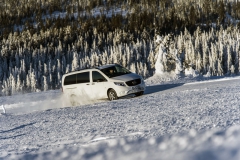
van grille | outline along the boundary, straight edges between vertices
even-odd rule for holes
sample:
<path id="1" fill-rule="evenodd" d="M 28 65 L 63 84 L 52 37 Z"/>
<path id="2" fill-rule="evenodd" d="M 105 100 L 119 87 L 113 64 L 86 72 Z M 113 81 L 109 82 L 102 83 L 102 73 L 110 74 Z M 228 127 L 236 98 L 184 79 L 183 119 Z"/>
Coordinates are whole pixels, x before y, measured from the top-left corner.
<path id="1" fill-rule="evenodd" d="M 137 85 L 141 83 L 141 79 L 137 79 L 129 81 L 128 81 L 125 83 L 129 86 L 133 86 Z"/>

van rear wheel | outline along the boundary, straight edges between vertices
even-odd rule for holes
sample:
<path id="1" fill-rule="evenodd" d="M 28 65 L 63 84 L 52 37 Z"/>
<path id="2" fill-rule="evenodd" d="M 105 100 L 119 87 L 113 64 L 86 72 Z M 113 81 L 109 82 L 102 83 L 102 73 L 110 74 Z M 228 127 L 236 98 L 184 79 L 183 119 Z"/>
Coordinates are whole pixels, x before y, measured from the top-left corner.
<path id="1" fill-rule="evenodd" d="M 70 102 L 72 106 L 76 106 L 80 104 L 77 102 L 77 96 L 75 95 L 71 95 L 70 98 Z"/>
<path id="2" fill-rule="evenodd" d="M 116 93 L 114 89 L 110 89 L 108 92 L 108 98 L 110 101 L 118 99 L 117 93 Z"/>

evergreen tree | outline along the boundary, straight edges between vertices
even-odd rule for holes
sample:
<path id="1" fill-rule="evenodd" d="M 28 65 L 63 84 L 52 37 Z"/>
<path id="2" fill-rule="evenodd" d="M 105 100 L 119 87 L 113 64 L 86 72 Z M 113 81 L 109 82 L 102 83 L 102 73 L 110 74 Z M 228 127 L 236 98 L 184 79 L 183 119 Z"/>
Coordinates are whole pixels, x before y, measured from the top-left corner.
<path id="1" fill-rule="evenodd" d="M 227 48 L 227 74 L 230 74 L 235 72 L 235 68 L 233 71 L 232 73 L 232 70 L 234 67 L 232 63 L 232 57 L 231 52 L 232 54 L 231 49 L 229 45 Z"/>
<path id="2" fill-rule="evenodd" d="M 130 71 L 134 73 L 136 73 L 136 68 L 135 63 L 131 63 L 130 67 Z"/>
<path id="3" fill-rule="evenodd" d="M 22 84 L 19 73 L 17 76 L 16 88 L 16 92 L 21 93 L 23 88 Z"/>
<path id="4" fill-rule="evenodd" d="M 48 80 L 46 76 L 43 76 L 43 91 L 47 91 L 48 89 L 48 84 L 49 84 Z"/>
<path id="5" fill-rule="evenodd" d="M 223 72 L 224 74 L 221 62 L 222 61 L 218 59 L 218 65 L 217 63 L 218 69 L 217 67 L 218 72 L 217 75 L 220 76 L 224 75 Z"/>
<path id="6" fill-rule="evenodd" d="M 31 87 L 31 91 L 34 92 L 35 92 L 37 88 L 36 89 L 37 84 L 37 80 L 36 79 L 34 69 L 30 74 Z"/>
<path id="7" fill-rule="evenodd" d="M 218 13 L 218 20 L 220 24 L 223 24 L 224 22 L 226 10 L 225 12 L 225 6 L 223 2 L 224 1 L 220 1 L 219 6 L 217 11 Z"/>
<path id="8" fill-rule="evenodd" d="M 29 74 L 27 74 L 26 81 L 26 90 L 29 91 L 31 90 L 31 82 Z"/>

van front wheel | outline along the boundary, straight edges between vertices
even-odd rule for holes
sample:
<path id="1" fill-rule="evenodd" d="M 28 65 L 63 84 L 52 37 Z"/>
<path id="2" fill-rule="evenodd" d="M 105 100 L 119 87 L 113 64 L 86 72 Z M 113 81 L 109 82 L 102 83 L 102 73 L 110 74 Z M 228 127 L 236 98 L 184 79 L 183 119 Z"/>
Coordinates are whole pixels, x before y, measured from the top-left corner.
<path id="1" fill-rule="evenodd" d="M 142 96 L 144 93 L 144 91 L 139 92 L 135 93 L 136 96 Z"/>
<path id="2" fill-rule="evenodd" d="M 110 101 L 118 99 L 117 93 L 116 93 L 114 89 L 110 89 L 108 92 L 108 98 Z"/>

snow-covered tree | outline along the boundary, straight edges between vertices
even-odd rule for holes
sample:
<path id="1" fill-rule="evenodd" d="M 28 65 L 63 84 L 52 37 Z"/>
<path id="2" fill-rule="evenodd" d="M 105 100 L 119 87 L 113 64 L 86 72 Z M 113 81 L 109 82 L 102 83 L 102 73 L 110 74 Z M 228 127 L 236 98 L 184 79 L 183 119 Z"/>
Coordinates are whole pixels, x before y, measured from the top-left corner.
<path id="1" fill-rule="evenodd" d="M 23 89 L 23 87 L 20 77 L 19 73 L 17 76 L 16 88 L 16 92 L 21 93 Z"/>
<path id="2" fill-rule="evenodd" d="M 35 92 L 37 88 L 36 89 L 37 84 L 37 80 L 36 79 L 34 69 L 30 74 L 31 87 L 31 91 L 34 92 Z"/>
<path id="3" fill-rule="evenodd" d="M 73 52 L 73 59 L 71 65 L 72 63 L 72 68 L 71 66 L 72 70 L 73 71 L 74 71 L 78 69 L 79 69 L 79 65 L 78 56 L 77 52 Z"/>
<path id="4" fill-rule="evenodd" d="M 235 71 L 235 68 L 232 63 L 232 52 L 230 46 L 227 46 L 227 74 L 230 74 L 236 72 L 231 69 L 234 69 Z"/>
<path id="5" fill-rule="evenodd" d="M 157 36 L 157 40 L 156 41 L 157 45 L 156 50 L 157 54 L 156 55 L 157 59 L 155 65 L 155 73 L 158 74 L 162 74 L 165 72 L 174 72 L 178 74 L 182 71 L 182 67 L 180 57 L 179 57 L 177 49 L 173 46 L 171 38 L 172 38 L 171 35 L 168 35 L 163 38 L 159 36 Z"/>
<path id="6" fill-rule="evenodd" d="M 130 71 L 134 73 L 136 73 L 136 68 L 135 63 L 132 63 L 130 66 Z"/>
<path id="7" fill-rule="evenodd" d="M 48 90 L 48 80 L 46 76 L 43 76 L 43 90 L 46 91 Z"/>

